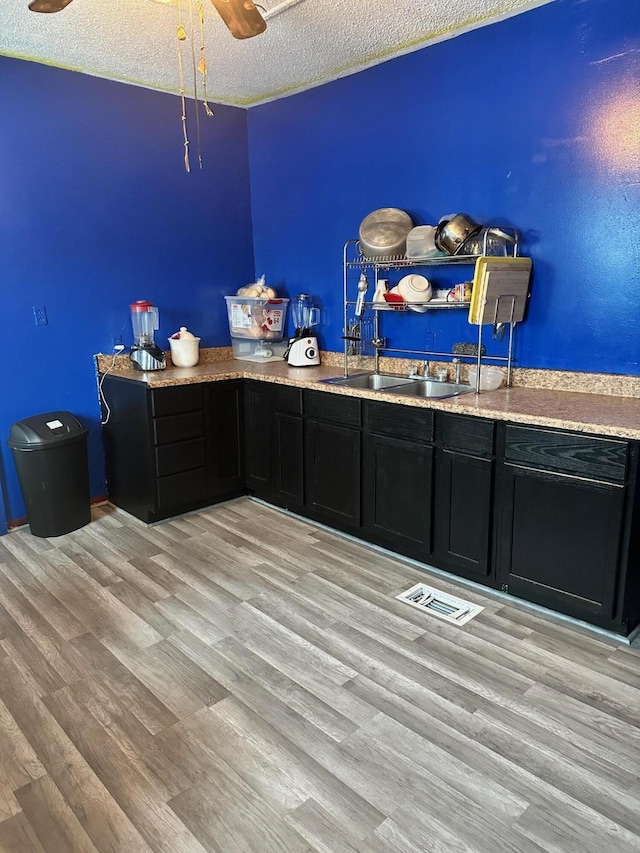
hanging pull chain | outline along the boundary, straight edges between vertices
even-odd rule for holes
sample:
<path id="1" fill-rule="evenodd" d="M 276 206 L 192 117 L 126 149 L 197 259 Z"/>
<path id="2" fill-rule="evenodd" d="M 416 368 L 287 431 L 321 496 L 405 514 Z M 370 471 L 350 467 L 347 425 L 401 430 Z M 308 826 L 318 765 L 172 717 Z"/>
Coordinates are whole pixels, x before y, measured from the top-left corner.
<path id="1" fill-rule="evenodd" d="M 190 168 L 189 143 L 187 126 L 186 103 L 184 84 L 184 75 L 182 57 L 182 43 L 186 40 L 187 36 L 182 19 L 182 5 L 180 0 L 178 0 L 177 50 L 179 74 L 179 90 L 181 101 L 181 106 L 182 112 L 181 117 L 184 142 L 184 159 L 185 169 L 188 174 L 191 170 Z"/>
<path id="2" fill-rule="evenodd" d="M 198 106 L 198 76 L 196 64 L 196 56 L 194 40 L 194 9 L 192 0 L 189 0 L 189 13 L 191 28 L 191 32 L 192 36 L 190 42 L 194 96 L 195 113 L 196 123 L 196 136 L 198 161 L 200 170 L 203 167 L 201 145 L 200 116 Z"/>
<path id="3" fill-rule="evenodd" d="M 207 85 L 207 71 L 205 53 L 204 24 L 204 12 L 202 0 L 198 0 L 198 13 L 200 40 L 200 60 L 198 64 L 198 70 L 202 76 L 203 92 L 203 104 L 206 115 L 212 117 L 214 114 L 208 102 Z"/>

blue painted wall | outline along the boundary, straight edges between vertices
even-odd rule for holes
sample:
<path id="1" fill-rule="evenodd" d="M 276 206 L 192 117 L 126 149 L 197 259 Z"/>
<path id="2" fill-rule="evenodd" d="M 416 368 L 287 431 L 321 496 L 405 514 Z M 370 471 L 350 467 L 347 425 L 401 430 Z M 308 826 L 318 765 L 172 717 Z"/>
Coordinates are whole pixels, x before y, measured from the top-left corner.
<path id="1" fill-rule="evenodd" d="M 323 344 L 331 350 L 341 347 L 342 245 L 357 234 L 360 221 L 370 210 L 395 205 L 410 212 L 416 224 L 433 224 L 445 213 L 464 210 L 480 221 L 516 226 L 523 234 L 523 253 L 533 256 L 535 272 L 527 321 L 517 329 L 516 357 L 523 366 L 638 374 L 640 359 L 640 21 L 637 0 L 558 0 L 550 4 L 295 96 L 254 108 L 248 112 L 256 266 L 292 294 L 303 289 L 319 296 L 324 308 Z M 454 341 L 476 339 L 463 311 L 421 315 L 384 315 L 385 332 L 396 346 L 448 349 Z M 441 285 L 452 278 L 440 269 L 431 276 Z M 468 267 L 452 276 L 459 281 L 472 277 Z"/>
<path id="2" fill-rule="evenodd" d="M 167 337 L 184 324 L 202 337 L 205 346 L 229 344 L 222 295 L 251 280 L 254 268 L 251 231 L 246 110 L 217 106 L 215 118 L 203 122 L 204 171 L 197 170 L 195 128 L 191 126 L 193 172 L 186 174 L 183 165 L 179 98 L 70 72 L 0 57 L 0 174 L 0 233 L 3 379 L 0 400 L 0 433 L 10 519 L 24 517 L 24 509 L 6 441 L 11 423 L 29 415 L 59 409 L 73 411 L 90 429 L 90 468 L 92 496 L 105 494 L 99 414 L 92 354 L 112 351 L 112 335 L 121 333 L 127 346 L 133 341 L 128 304 L 143 297 L 160 306 L 161 327 L 156 340 L 168 349 Z M 45 306 L 49 321 L 47 326 L 35 326 L 32 306 Z"/>
<path id="3" fill-rule="evenodd" d="M 223 296 L 262 272 L 286 295 L 304 290 L 319 295 L 324 309 L 323 344 L 330 349 L 341 348 L 342 245 L 369 211 L 388 204 L 409 210 L 417 224 L 435 222 L 442 214 L 464 209 L 480 220 L 513 225 L 523 232 L 525 252 L 534 258 L 535 272 L 528 318 L 517 330 L 516 357 L 522 365 L 635 374 L 639 371 L 640 213 L 640 25 L 636 0 L 557 0 L 551 4 L 307 92 L 248 110 L 220 107 L 203 132 L 205 170 L 183 173 L 178 98 L 0 56 L 0 172 L 0 239 L 4 377 L 0 397 L 0 475 L 10 520 L 25 515 L 6 441 L 12 421 L 54 408 L 73 410 L 90 428 L 91 494 L 104 494 L 102 450 L 92 354 L 110 350 L 114 333 L 131 342 L 128 304 L 139 297 L 152 300 L 161 308 L 160 344 L 183 323 L 201 335 L 205 346 L 229 343 Z M 444 348 L 473 336 L 462 312 L 385 317 L 385 333 L 402 346 Z M 32 306 L 46 306 L 50 324 L 35 327 Z M 436 281 L 445 284 L 452 279 L 439 270 Z"/>

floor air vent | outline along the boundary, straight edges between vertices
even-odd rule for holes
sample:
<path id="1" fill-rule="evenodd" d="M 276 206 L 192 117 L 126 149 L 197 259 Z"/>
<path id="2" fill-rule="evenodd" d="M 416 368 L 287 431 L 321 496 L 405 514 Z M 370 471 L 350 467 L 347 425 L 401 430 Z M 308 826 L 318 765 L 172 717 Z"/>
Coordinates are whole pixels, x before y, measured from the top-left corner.
<path id="1" fill-rule="evenodd" d="M 396 596 L 397 599 L 429 613 L 441 619 L 457 625 L 463 625 L 482 611 L 483 607 L 449 595 L 419 582 L 409 589 Z"/>

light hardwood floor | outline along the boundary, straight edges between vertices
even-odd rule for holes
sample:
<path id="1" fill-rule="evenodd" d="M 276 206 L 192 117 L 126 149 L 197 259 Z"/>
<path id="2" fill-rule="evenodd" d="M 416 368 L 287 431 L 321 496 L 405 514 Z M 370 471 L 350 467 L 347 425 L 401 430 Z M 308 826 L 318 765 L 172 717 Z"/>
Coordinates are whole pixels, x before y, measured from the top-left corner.
<path id="1" fill-rule="evenodd" d="M 44 541 L 20 530 L 0 539 L 0 851 L 31 852 L 296 853 L 303 851 L 330 853 L 540 853 L 631 853 L 640 851 L 640 652 L 465 588 L 252 501 L 243 500 L 149 528 L 108 507 L 96 509 L 91 525 L 66 536 Z M 416 581 L 428 582 L 485 606 L 485 610 L 461 629 L 395 601 L 393 596 Z"/>

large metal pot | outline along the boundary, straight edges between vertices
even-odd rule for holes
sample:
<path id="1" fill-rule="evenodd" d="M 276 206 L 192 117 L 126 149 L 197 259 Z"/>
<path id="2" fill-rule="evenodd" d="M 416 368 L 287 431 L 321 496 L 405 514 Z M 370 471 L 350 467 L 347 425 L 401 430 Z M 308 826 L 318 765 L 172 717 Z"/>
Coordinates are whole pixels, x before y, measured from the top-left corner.
<path id="1" fill-rule="evenodd" d="M 449 255 L 454 255 L 458 253 L 467 239 L 480 231 L 482 226 L 474 221 L 467 213 L 459 213 L 448 219 L 441 220 L 436 229 L 435 238 L 435 243 L 438 249 L 445 252 Z"/>
<path id="2" fill-rule="evenodd" d="M 359 235 L 360 251 L 364 257 L 373 258 L 403 256 L 406 248 L 406 238 L 413 225 L 411 218 L 405 211 L 395 208 L 383 208 L 374 211 L 365 217 L 359 228 Z"/>

